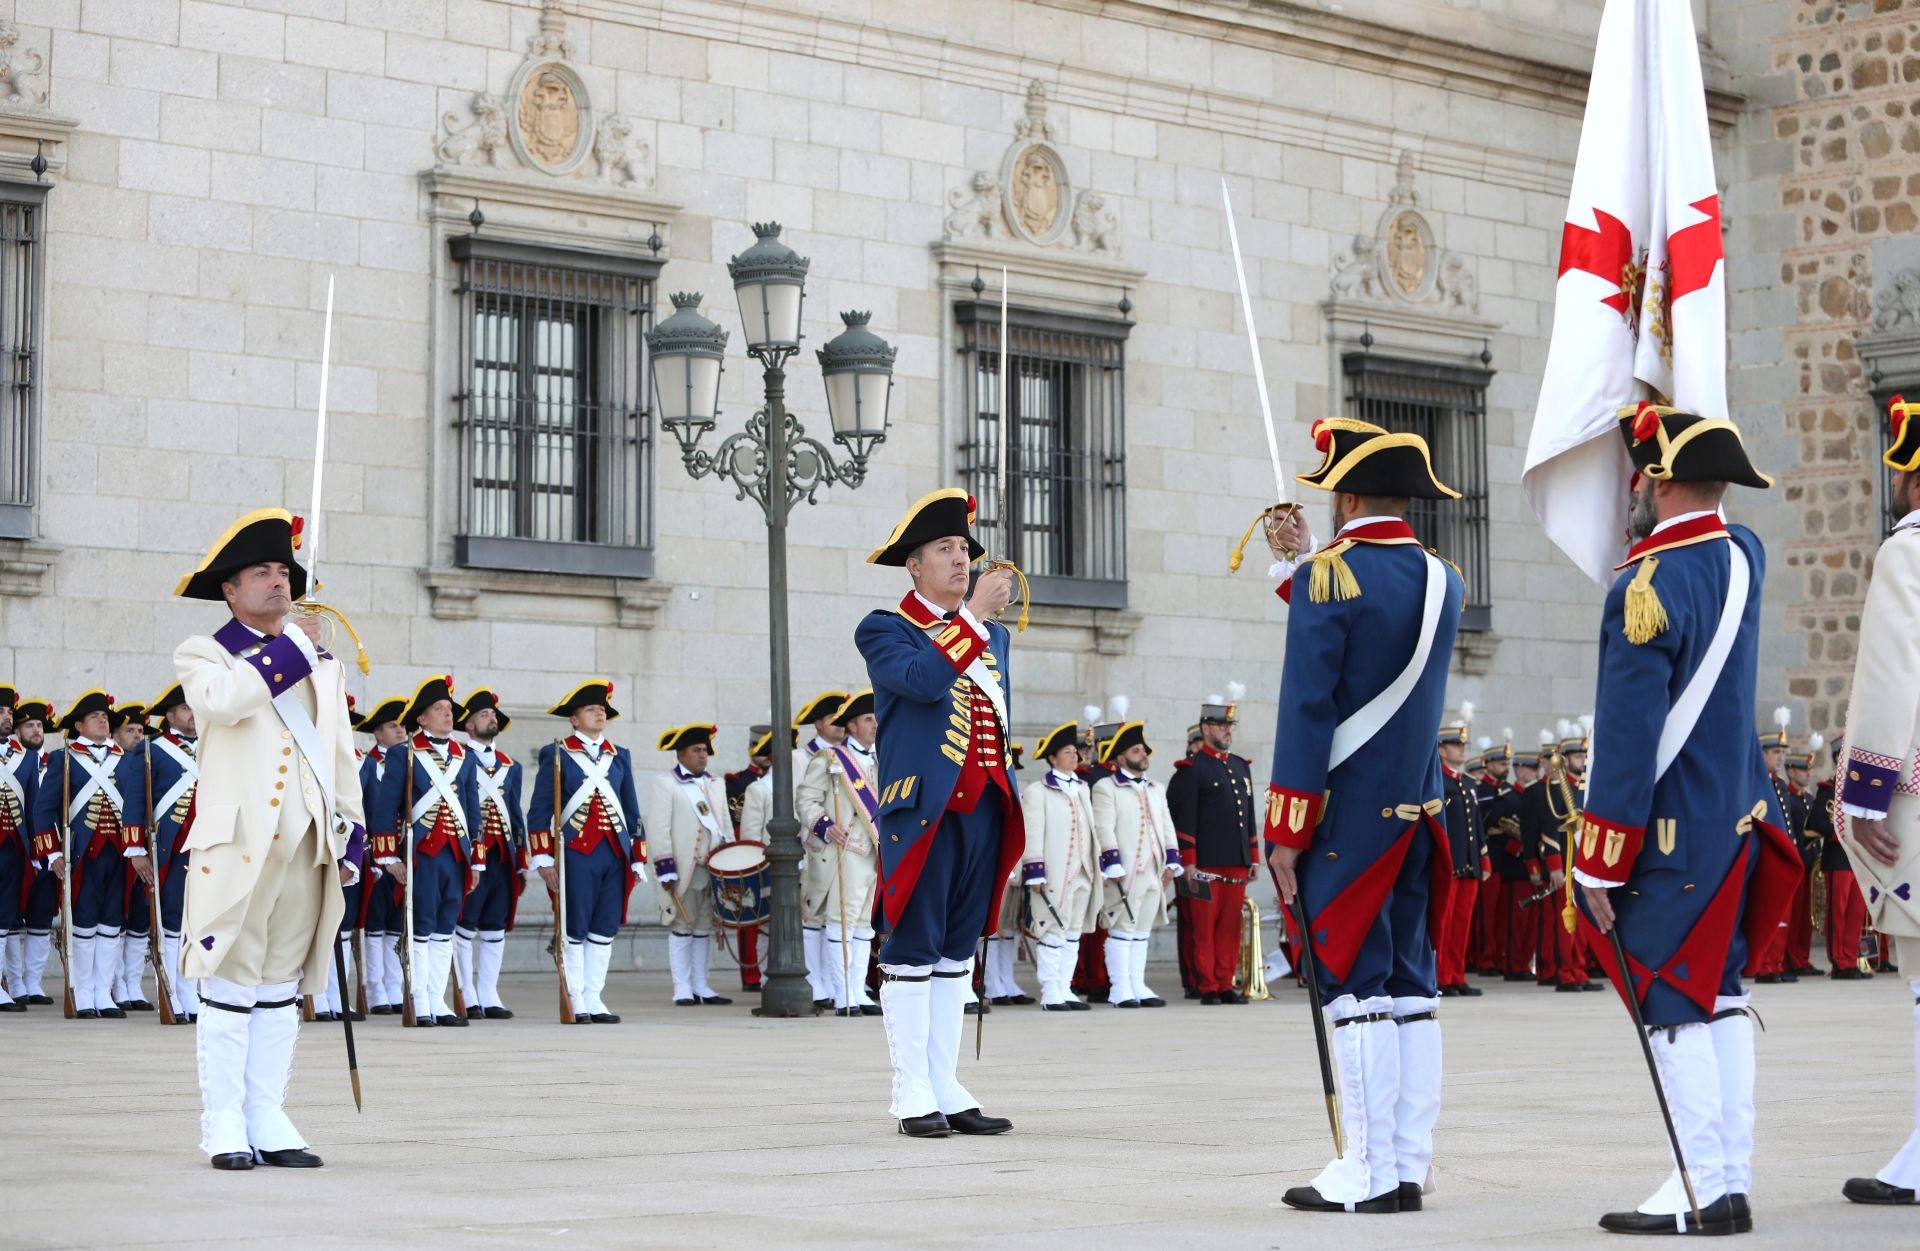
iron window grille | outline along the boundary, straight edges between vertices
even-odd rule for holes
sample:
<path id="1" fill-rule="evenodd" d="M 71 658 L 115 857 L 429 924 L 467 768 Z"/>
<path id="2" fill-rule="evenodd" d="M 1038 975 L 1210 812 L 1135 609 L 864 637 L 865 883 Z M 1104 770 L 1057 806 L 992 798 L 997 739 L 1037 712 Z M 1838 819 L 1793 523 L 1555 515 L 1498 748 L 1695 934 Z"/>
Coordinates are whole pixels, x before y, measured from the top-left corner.
<path id="1" fill-rule="evenodd" d="M 645 333 L 650 324 L 660 260 L 468 236 L 449 240 L 457 275 L 459 373 L 453 401 L 459 465 L 455 562 L 463 566 L 636 577 L 652 576 L 653 457 Z"/>
<path id="2" fill-rule="evenodd" d="M 1008 309 L 1008 418 L 1014 432 L 1007 459 L 1008 491 L 999 482 L 1002 422 L 999 408 L 1000 310 L 997 301 L 974 300 L 956 304 L 966 414 L 958 447 L 960 477 L 978 504 L 977 531 L 992 557 L 1012 560 L 1027 574 L 1036 602 L 1115 609 L 1126 605 L 1125 344 L 1133 323 L 1023 308 Z"/>
<path id="3" fill-rule="evenodd" d="M 41 295 L 47 185 L 0 181 L 0 538 L 30 539 L 34 533 L 33 510 L 36 505 L 40 448 L 42 309 Z"/>
<path id="4" fill-rule="evenodd" d="M 1374 423 L 1390 431 L 1417 433 L 1427 442 L 1438 479 L 1461 494 L 1459 501 L 1412 500 L 1407 518 L 1421 542 L 1458 566 L 1466 583 L 1460 628 L 1479 631 L 1491 630 L 1491 577 L 1489 551 L 1489 508 L 1486 462 L 1486 388 L 1494 373 L 1486 369 L 1393 358 L 1362 351 L 1343 354 L 1347 415 Z"/>

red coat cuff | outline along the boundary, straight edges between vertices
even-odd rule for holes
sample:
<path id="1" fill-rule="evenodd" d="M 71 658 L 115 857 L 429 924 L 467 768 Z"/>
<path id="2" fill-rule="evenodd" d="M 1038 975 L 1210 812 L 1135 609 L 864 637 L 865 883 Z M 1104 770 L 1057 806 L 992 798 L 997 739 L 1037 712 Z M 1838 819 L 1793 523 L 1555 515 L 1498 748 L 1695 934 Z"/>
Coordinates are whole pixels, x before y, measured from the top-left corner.
<path id="1" fill-rule="evenodd" d="M 1617 884 L 1626 882 L 1644 841 L 1645 826 L 1629 827 L 1589 813 L 1583 819 L 1574 863 L 1576 870 L 1598 880 Z"/>
<path id="2" fill-rule="evenodd" d="M 943 629 L 933 636 L 934 643 L 947 658 L 957 672 L 964 672 L 987 649 L 987 641 L 968 624 L 962 620 L 956 619 L 947 623 Z"/>
<path id="3" fill-rule="evenodd" d="M 146 848 L 145 830 L 139 826 L 124 826 L 121 832 L 122 849 Z"/>
<path id="4" fill-rule="evenodd" d="M 631 854 L 631 863 L 638 864 L 648 864 L 648 852 L 646 840 L 637 838 L 632 841 Z"/>
<path id="5" fill-rule="evenodd" d="M 550 857 L 554 855 L 554 845 L 551 832 L 547 830 L 534 830 L 529 832 L 528 838 L 530 855 L 535 856 L 545 855 Z"/>
<path id="6" fill-rule="evenodd" d="M 1324 794 L 1309 794 L 1270 784 L 1268 792 L 1265 836 L 1268 842 L 1297 850 L 1309 848 L 1324 806 Z"/>
<path id="7" fill-rule="evenodd" d="M 63 850 L 61 837 L 57 831 L 45 831 L 35 835 L 33 842 L 33 854 L 38 859 L 44 861 L 51 856 Z"/>
<path id="8" fill-rule="evenodd" d="M 387 859 L 395 859 L 399 857 L 399 841 L 397 833 L 376 833 L 371 836 L 373 854 L 376 860 Z"/>

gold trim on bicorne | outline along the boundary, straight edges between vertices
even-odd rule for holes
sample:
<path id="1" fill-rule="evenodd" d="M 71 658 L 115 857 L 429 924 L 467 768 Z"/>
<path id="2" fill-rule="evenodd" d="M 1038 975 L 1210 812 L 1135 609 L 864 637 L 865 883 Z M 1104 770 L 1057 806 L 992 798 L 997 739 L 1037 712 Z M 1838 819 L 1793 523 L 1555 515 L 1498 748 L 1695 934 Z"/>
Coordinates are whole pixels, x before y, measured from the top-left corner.
<path id="1" fill-rule="evenodd" d="M 1350 451 L 1321 478 L 1312 481 L 1306 476 L 1297 476 L 1296 480 L 1331 492 L 1337 490 L 1339 482 L 1366 458 L 1379 452 L 1401 447 L 1413 447 L 1419 451 L 1431 483 L 1450 499 L 1460 499 L 1460 493 L 1440 482 L 1433 471 L 1429 447 L 1419 435 L 1407 432 L 1375 436 Z"/>
<path id="2" fill-rule="evenodd" d="M 1359 419 L 1343 417 L 1324 418 L 1314 425 L 1329 432 L 1336 432 L 1385 435 L 1389 432 L 1376 424 Z M 1296 477 L 1297 481 L 1306 482 L 1317 478 L 1329 470 L 1338 451 L 1338 441 L 1330 433 L 1327 447 L 1320 465 L 1308 473 Z"/>
<path id="3" fill-rule="evenodd" d="M 865 563 L 877 563 L 879 557 L 900 540 L 906 529 L 922 509 L 934 502 L 946 499 L 958 499 L 964 501 L 968 494 L 963 488 L 951 487 L 937 490 L 920 498 L 908 509 L 893 529 L 886 541 L 868 555 Z M 967 521 L 971 525 L 974 519 L 971 510 Z"/>
<path id="4" fill-rule="evenodd" d="M 183 596 L 188 585 L 199 574 L 208 571 L 213 561 L 220 553 L 243 529 L 263 521 L 272 520 L 285 521 L 291 528 L 292 516 L 289 510 L 282 508 L 269 508 L 257 510 L 245 515 L 231 524 L 209 548 L 195 569 L 179 579 L 172 593 L 177 597 Z"/>
<path id="5" fill-rule="evenodd" d="M 1669 440 L 1662 422 L 1660 426 L 1661 457 L 1659 462 L 1648 466 L 1643 472 L 1646 477 L 1656 480 L 1670 479 L 1673 460 L 1685 445 L 1702 434 L 1715 430 L 1731 431 L 1744 451 L 1744 441 L 1737 426 L 1729 420 L 1704 418 Z M 1754 467 L 1751 471 L 1769 487 L 1775 484 L 1772 477 Z"/>

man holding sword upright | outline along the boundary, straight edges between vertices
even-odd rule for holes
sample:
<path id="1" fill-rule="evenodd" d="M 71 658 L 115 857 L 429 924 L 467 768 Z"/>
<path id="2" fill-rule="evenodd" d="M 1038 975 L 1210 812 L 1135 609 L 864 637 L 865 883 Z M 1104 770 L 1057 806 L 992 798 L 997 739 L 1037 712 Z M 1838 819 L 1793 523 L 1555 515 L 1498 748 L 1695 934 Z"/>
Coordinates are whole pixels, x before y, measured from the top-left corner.
<path id="1" fill-rule="evenodd" d="M 191 826 L 181 849 L 191 855 L 182 916 L 183 976 L 200 979 L 201 1005 L 196 1042 L 203 1106 L 201 1145 L 217 1170 L 251 1170 L 256 1162 L 283 1167 L 318 1167 L 321 1163 L 281 1109 L 299 1026 L 299 996 L 323 990 L 344 905 L 341 884 L 354 879 L 365 832 L 342 664 L 322 646 L 317 616 L 287 617 L 307 589 L 308 573 L 296 560 L 303 523 L 283 509 L 263 509 L 236 520 L 176 589 L 176 596 L 226 603 L 232 618 L 213 635 L 188 638 L 174 653 L 177 674 L 200 732 L 200 776 Z"/>

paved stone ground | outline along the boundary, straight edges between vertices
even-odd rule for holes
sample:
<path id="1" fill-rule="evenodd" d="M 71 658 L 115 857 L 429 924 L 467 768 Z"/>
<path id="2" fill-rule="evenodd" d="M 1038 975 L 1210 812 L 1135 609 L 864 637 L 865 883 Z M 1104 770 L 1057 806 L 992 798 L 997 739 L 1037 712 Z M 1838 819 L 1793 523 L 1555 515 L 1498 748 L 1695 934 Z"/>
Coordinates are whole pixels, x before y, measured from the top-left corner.
<path id="1" fill-rule="evenodd" d="M 1481 1000 L 1446 1002 L 1447 1103 L 1440 1129 L 1440 1188 L 1419 1216 L 1317 1217 L 1283 1209 L 1279 1192 L 1316 1172 L 1329 1148 L 1302 994 L 1288 987 L 1267 1003 L 1225 1010 L 1177 1001 L 1164 1011 L 1057 1014 L 1002 1008 L 988 1018 L 984 1060 L 962 1064 L 970 1089 L 1017 1126 L 1006 1137 L 918 1142 L 899 1137 L 885 1116 L 886 1056 L 879 1020 L 759 1021 L 742 995 L 733 1008 L 673 1009 L 660 973 L 617 976 L 608 999 L 627 1019 L 618 1027 L 564 1028 L 547 1016 L 552 983 L 531 974 L 508 979 L 516 1021 L 415 1034 L 379 1017 L 359 1031 L 368 1111 L 352 1111 L 338 1026 L 310 1025 L 302 1037 L 289 1110 L 328 1164 L 317 1172 L 212 1173 L 195 1149 L 198 1108 L 189 1031 L 138 1021 L 67 1024 L 53 1008 L 0 1019 L 8 1077 L 0 1098 L 0 1247 L 712 1247 L 976 1247 L 1012 1238 L 1049 1248 L 1603 1246 L 1597 1214 L 1639 1200 L 1664 1171 L 1661 1129 L 1639 1053 L 1617 998 L 1493 984 Z M 1857 1208 L 1838 1197 L 1843 1178 L 1875 1169 L 1910 1129 L 1912 1045 L 1907 981 L 1883 976 L 1870 983 L 1761 987 L 1757 1232 L 1740 1246 L 1882 1248 L 1920 1244 L 1920 1211 Z"/>

